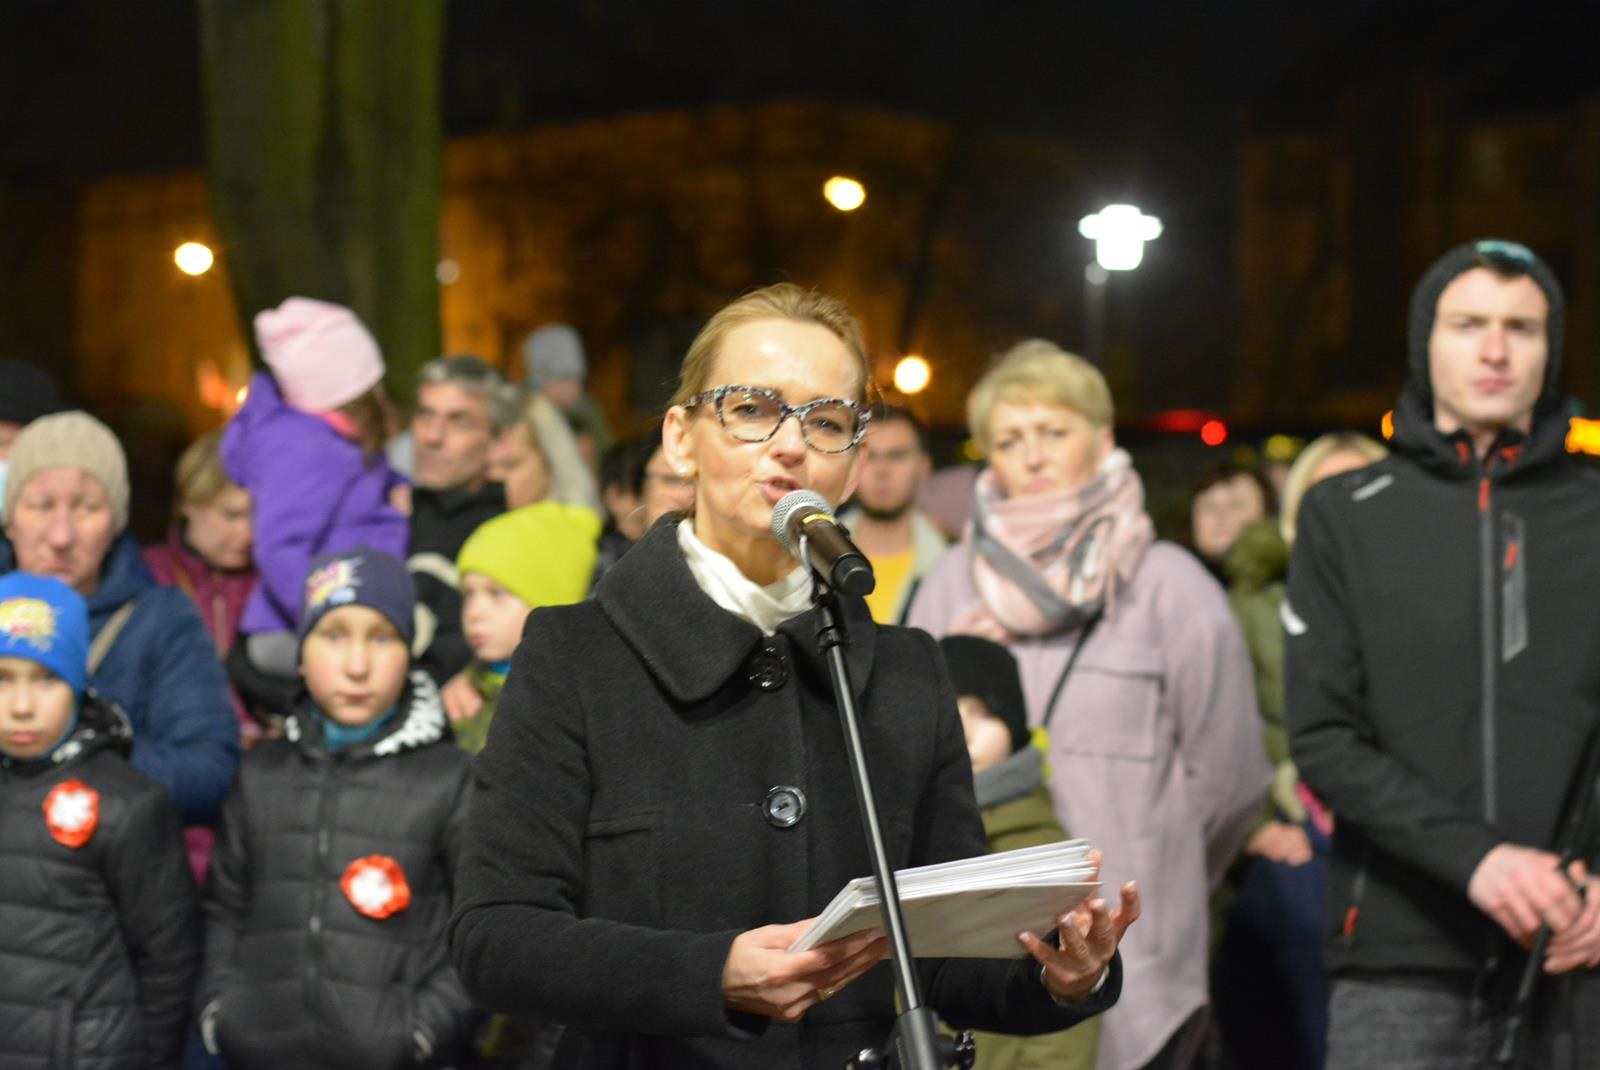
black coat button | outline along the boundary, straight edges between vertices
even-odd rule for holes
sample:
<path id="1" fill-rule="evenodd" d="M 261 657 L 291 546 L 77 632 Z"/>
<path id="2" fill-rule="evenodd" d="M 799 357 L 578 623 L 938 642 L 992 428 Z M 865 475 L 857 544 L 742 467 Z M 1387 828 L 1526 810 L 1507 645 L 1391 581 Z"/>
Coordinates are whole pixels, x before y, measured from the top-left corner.
<path id="1" fill-rule="evenodd" d="M 797 824 L 805 814 L 806 802 L 803 792 L 798 788 L 790 786 L 779 786 L 771 789 L 767 794 L 765 802 L 765 817 L 770 824 L 778 828 L 789 828 Z"/>
<path id="2" fill-rule="evenodd" d="M 747 675 L 750 682 L 762 691 L 774 691 L 783 687 L 788 677 L 788 667 L 782 652 L 771 647 L 763 647 L 752 655 L 747 664 Z"/>

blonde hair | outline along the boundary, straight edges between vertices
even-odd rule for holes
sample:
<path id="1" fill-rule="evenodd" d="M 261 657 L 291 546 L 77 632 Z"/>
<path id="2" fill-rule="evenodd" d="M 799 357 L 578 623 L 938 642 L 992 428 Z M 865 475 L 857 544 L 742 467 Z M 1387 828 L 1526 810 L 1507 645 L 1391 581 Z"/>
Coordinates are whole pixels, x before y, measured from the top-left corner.
<path id="1" fill-rule="evenodd" d="M 566 418 L 557 407 L 540 393 L 531 392 L 527 395 L 522 423 L 533 448 L 542 455 L 550 477 L 550 488 L 546 499 L 599 510 L 599 494 L 594 477 L 583 460 L 574 435 Z"/>
<path id="2" fill-rule="evenodd" d="M 227 491 L 236 486 L 227 474 L 220 456 L 221 430 L 208 433 L 195 440 L 182 452 L 175 467 L 175 505 L 179 515 L 185 506 L 206 506 L 212 504 Z"/>
<path id="3" fill-rule="evenodd" d="M 1110 390 L 1102 373 L 1087 361 L 1044 339 L 1030 339 L 1017 344 L 997 358 L 990 369 L 970 391 L 967 404 L 969 428 L 979 445 L 985 449 L 989 447 L 990 415 L 997 402 L 1039 402 L 1057 405 L 1077 412 L 1098 428 L 1110 428 L 1113 422 L 1114 409 Z"/>
<path id="4" fill-rule="evenodd" d="M 689 346 L 680 370 L 680 384 L 669 404 L 680 405 L 715 385 L 709 382 L 723 339 L 735 328 L 749 322 L 767 319 L 784 319 L 818 324 L 833 333 L 850 353 L 858 368 L 860 381 L 854 401 L 867 402 L 870 377 L 870 361 L 858 322 L 840 300 L 790 283 L 780 283 L 750 292 L 725 306 L 712 316 Z"/>
<path id="5" fill-rule="evenodd" d="M 1384 459 L 1388 454 L 1386 447 L 1366 435 L 1351 431 L 1338 431 L 1320 436 L 1304 448 L 1293 463 L 1286 477 L 1280 501 L 1280 530 L 1286 544 L 1292 546 L 1296 535 L 1298 510 L 1305 494 L 1311 487 L 1313 474 L 1329 458 L 1341 452 L 1355 453 L 1371 463 Z"/>

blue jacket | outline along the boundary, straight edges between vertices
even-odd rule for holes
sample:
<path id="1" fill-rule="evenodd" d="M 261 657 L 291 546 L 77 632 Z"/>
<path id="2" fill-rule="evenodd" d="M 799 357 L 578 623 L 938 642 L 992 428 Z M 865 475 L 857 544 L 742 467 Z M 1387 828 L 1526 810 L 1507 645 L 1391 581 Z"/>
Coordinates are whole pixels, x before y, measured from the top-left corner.
<path id="1" fill-rule="evenodd" d="M 97 637 L 117 610 L 134 598 L 138 603 L 90 684 L 101 696 L 117 704 L 129 718 L 135 735 L 131 765 L 166 789 L 186 825 L 210 823 L 220 810 L 239 762 L 238 730 L 223 670 L 205 626 L 189 598 L 180 589 L 159 587 L 141 558 L 133 537 L 123 532 L 105 557 L 100 587 L 87 599 L 92 635 Z"/>

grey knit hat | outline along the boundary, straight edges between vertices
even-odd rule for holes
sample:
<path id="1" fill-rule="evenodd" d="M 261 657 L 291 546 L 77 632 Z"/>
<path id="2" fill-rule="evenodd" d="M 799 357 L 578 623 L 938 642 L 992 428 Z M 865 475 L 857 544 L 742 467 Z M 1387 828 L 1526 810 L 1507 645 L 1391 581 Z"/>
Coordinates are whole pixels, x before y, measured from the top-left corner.
<path id="1" fill-rule="evenodd" d="M 529 333 L 523 344 L 527 383 L 530 389 L 538 390 L 551 381 L 562 379 L 585 379 L 587 375 L 586 353 L 581 337 L 574 327 L 554 322 Z"/>
<path id="2" fill-rule="evenodd" d="M 128 523 L 130 490 L 127 460 L 124 451 L 114 433 L 96 418 L 82 411 L 69 411 L 39 418 L 26 426 L 12 445 L 0 521 L 9 526 L 17 499 L 33 476 L 44 470 L 60 467 L 78 468 L 96 480 L 107 494 L 116 531 L 121 532 Z"/>
<path id="3" fill-rule="evenodd" d="M 1543 390 L 1549 391 L 1559 378 L 1564 340 L 1565 299 L 1559 282 L 1550 267 L 1527 247 L 1517 242 L 1495 239 L 1481 239 L 1452 248 L 1430 266 L 1416 285 L 1411 298 L 1408 328 L 1409 360 L 1414 382 L 1430 396 L 1429 345 L 1440 295 L 1456 277 L 1476 267 L 1487 267 L 1506 275 L 1526 275 L 1543 291 L 1549 306 L 1546 331 L 1548 351 Z"/>

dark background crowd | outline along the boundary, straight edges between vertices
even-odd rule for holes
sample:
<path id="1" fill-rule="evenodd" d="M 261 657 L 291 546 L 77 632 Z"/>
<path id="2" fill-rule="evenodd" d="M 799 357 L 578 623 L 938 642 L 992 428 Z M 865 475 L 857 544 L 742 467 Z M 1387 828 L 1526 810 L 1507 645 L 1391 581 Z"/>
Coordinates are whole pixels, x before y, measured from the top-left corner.
<path id="1" fill-rule="evenodd" d="M 307 4 L 293 11 L 201 1 L 122 8 L 60 3 L 7 12 L 0 109 L 14 134 L 0 149 L 0 574 L 0 706 L 53 681 L 72 683 L 71 719 L 42 752 L 0 747 L 0 849 L 27 854 L 19 822 L 56 844 L 176 843 L 188 870 L 92 862 L 172 903 L 124 925 L 135 980 L 97 1004 L 30 995 L 33 973 L 0 982 L 0 1028 L 40 1067 L 75 1049 L 120 1065 L 271 1065 L 325 1034 L 275 1007 L 251 1022 L 241 991 L 271 1006 L 285 970 L 346 954 L 310 1002 L 407 1027 L 338 1053 L 337 1065 L 549 1066 L 563 1020 L 493 1013 L 452 972 L 443 936 L 471 759 L 485 748 L 529 611 L 584 602 L 647 534 L 694 511 L 704 476 L 677 463 L 662 438 L 681 360 L 714 311 L 779 279 L 838 296 L 859 321 L 870 382 L 857 485 L 840 514 L 877 573 L 871 618 L 932 633 L 953 679 L 992 849 L 1081 835 L 1107 849 L 1106 888 L 1137 879 L 1145 911 L 1122 947 L 1119 1003 L 1032 1052 L 1047 1065 L 1108 1070 L 1405 1065 L 1378 1025 L 1362 1050 L 1338 1026 L 1390 1006 L 1486 1045 L 1500 1042 L 1516 970 L 1542 924 L 1555 933 L 1541 1039 L 1590 1004 L 1600 938 L 1583 843 L 1556 868 L 1554 846 L 1590 735 L 1587 528 L 1600 375 L 1600 83 L 1581 48 L 1592 12 L 1479 4 L 1323 4 L 1201 15 L 1175 4 L 882 7 L 822 3 L 800 17 L 727 4 L 633 10 L 605 3 Z M 1161 218 L 1129 270 L 1080 233 L 1080 217 L 1128 200 Z M 104 789 L 87 824 L 67 820 L 90 761 L 113 749 L 165 795 Z M 0 877 L 0 929 L 12 928 L 75 878 L 49 866 Z M 1466 352 L 1489 370 L 1461 390 L 1530 394 L 1515 412 L 1467 412 L 1440 362 Z M 283 885 L 285 944 L 252 928 L 253 880 Z M 351 868 L 279 866 L 274 841 L 321 851 L 344 835 Z M 399 917 L 375 952 L 359 928 L 321 934 L 327 894 L 363 924 Z M 64 636 L 53 654 L 29 631 L 41 604 Z M 291 747 L 327 779 L 268 767 Z M 430 845 L 414 857 L 374 846 L 387 836 Z M 1493 285 L 1544 303 L 1506 311 Z M 1521 720 L 1545 701 L 1558 729 Z M 1537 334 L 1537 373 L 1518 363 Z"/>

